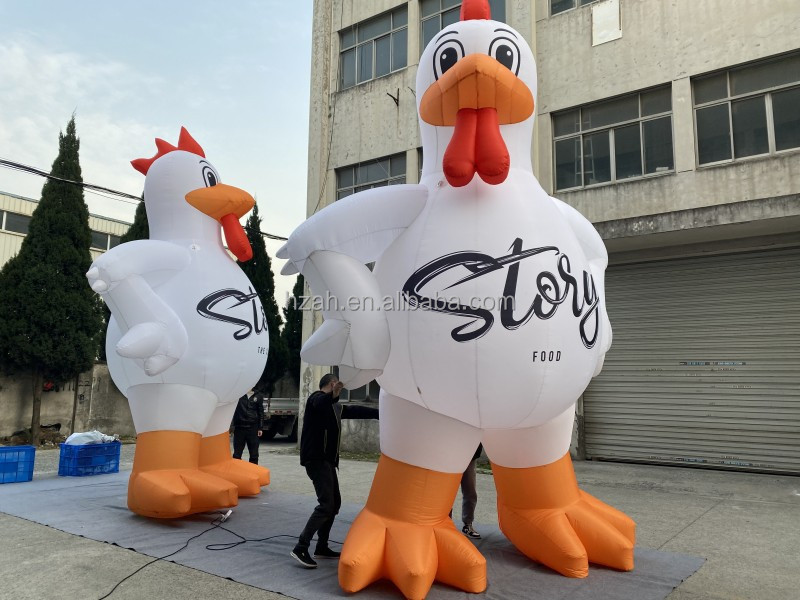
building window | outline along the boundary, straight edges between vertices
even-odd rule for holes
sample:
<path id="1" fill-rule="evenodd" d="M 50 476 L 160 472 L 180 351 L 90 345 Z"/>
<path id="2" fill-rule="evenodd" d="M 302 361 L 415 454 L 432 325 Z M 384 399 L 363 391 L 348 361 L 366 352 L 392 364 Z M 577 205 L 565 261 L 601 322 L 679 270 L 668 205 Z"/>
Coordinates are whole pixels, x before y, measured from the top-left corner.
<path id="1" fill-rule="evenodd" d="M 695 78 L 693 82 L 698 164 L 703 165 L 800 148 L 800 53 Z"/>
<path id="2" fill-rule="evenodd" d="M 359 388 L 351 390 L 347 389 L 342 389 L 340 393 L 340 399 L 343 401 L 369 402 L 373 402 L 377 403 L 379 399 L 380 387 L 376 380 L 373 380 Z M 339 376 L 339 370 L 338 366 L 334 366 L 331 372 L 338 378 Z"/>
<path id="3" fill-rule="evenodd" d="M 669 85 L 553 114 L 554 147 L 556 190 L 562 190 L 624 180 L 674 171 L 671 108 L 671 90 Z"/>
<path id="4" fill-rule="evenodd" d="M 551 16 L 580 6 L 588 5 L 598 0 L 550 0 Z"/>
<path id="5" fill-rule="evenodd" d="M 91 231 L 91 248 L 106 251 L 108 248 L 108 234 L 94 231 Z"/>
<path id="6" fill-rule="evenodd" d="M 406 67 L 407 63 L 407 6 L 404 5 L 392 11 L 362 22 L 340 31 L 340 90 L 377 78 Z"/>
<path id="7" fill-rule="evenodd" d="M 119 245 L 121 240 L 120 241 L 120 236 L 113 235 L 109 234 L 109 249 L 113 248 Z"/>
<path id="8" fill-rule="evenodd" d="M 3 228 L 7 231 L 23 234 L 27 234 L 31 217 L 26 215 L 6 211 L 4 214 L 5 218 Z"/>
<path id="9" fill-rule="evenodd" d="M 391 156 L 336 169 L 337 185 L 337 200 L 358 192 L 376 187 L 389 185 L 404 184 L 406 180 L 406 153 L 399 153 Z"/>
<path id="10" fill-rule="evenodd" d="M 421 24 L 420 31 L 421 37 L 420 54 L 437 33 L 447 26 L 459 21 L 461 4 L 461 0 L 421 0 L 420 5 Z M 505 0 L 489 0 L 492 19 L 501 22 L 506 22 Z"/>

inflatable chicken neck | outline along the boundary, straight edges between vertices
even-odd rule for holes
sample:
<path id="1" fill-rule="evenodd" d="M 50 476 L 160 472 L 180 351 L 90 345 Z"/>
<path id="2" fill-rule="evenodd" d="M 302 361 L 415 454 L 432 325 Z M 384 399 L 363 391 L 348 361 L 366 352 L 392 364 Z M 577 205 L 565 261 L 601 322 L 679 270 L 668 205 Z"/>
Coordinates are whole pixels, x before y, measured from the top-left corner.
<path id="1" fill-rule="evenodd" d="M 620 570 L 632 570 L 635 525 L 630 518 L 579 489 L 568 452 L 577 400 L 601 366 L 612 337 L 604 300 L 605 245 L 590 223 L 576 210 L 546 194 L 532 173 L 530 154 L 537 66 L 524 37 L 507 25 L 491 20 L 487 1 L 464 1 L 460 21 L 444 28 L 429 44 L 420 58 L 416 84 L 424 160 L 420 184 L 382 187 L 355 194 L 321 210 L 296 229 L 277 256 L 289 259 L 283 273 L 303 272 L 314 293 L 335 298 L 323 312 L 324 322 L 303 347 L 303 358 L 312 364 L 337 365 L 345 387 L 356 388 L 376 377 L 380 385 L 380 440 L 382 454 L 366 505 L 349 530 L 339 565 L 339 584 L 352 593 L 380 578 L 390 578 L 408 599 L 424 598 L 434 580 L 474 593 L 486 588 L 486 561 L 448 517 L 463 472 L 481 441 L 493 465 L 500 529 L 527 556 L 569 577 L 586 577 L 590 561 Z M 373 273 L 363 264 L 376 262 Z"/>
<path id="2" fill-rule="evenodd" d="M 137 446 L 127 495 L 130 510 L 148 517 L 168 518 L 237 505 L 239 495 L 256 495 L 269 481 L 269 470 L 231 457 L 228 431 L 238 398 L 252 388 L 261 376 L 267 356 L 268 337 L 263 309 L 251 283 L 225 250 L 220 236 L 223 228 L 231 249 L 242 262 L 252 257 L 252 250 L 238 219 L 254 207 L 254 199 L 244 191 L 221 183 L 219 174 L 196 141 L 182 127 L 177 147 L 157 138 L 158 153 L 153 158 L 132 160 L 133 166 L 146 176 L 144 194 L 151 239 L 123 243 L 96 259 L 87 274 L 92 289 L 99 293 L 112 311 L 106 341 L 108 366 L 115 384 L 128 399 L 137 435 Z"/>

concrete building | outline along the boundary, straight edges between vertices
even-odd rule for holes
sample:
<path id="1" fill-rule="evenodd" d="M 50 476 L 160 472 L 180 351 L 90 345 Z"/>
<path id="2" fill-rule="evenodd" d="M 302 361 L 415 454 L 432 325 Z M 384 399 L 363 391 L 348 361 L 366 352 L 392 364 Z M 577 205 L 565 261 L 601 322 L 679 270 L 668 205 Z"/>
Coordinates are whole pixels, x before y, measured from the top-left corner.
<path id="1" fill-rule="evenodd" d="M 534 172 L 545 190 L 580 210 L 599 230 L 611 255 L 605 287 L 615 341 L 602 374 L 593 381 L 578 406 L 576 453 L 584 457 L 800 473 L 800 320 L 798 308 L 800 266 L 800 4 L 792 0 L 525 0 L 492 1 L 493 18 L 509 23 L 525 37 L 536 55 L 539 76 L 533 149 Z M 460 2 L 449 0 L 316 0 L 314 11 L 307 210 L 309 215 L 342 197 L 370 186 L 419 181 L 420 146 L 414 90 L 417 64 L 425 43 L 443 26 L 457 19 Z M 324 370 L 303 365 L 301 396 L 307 396 Z M 375 444 L 375 426 L 366 435 L 362 428 L 342 441 Z M 350 393 L 353 399 L 377 400 L 377 384 Z M 319 315 L 305 314 L 304 337 L 319 325 Z"/>
<path id="2" fill-rule="evenodd" d="M 31 216 L 38 205 L 39 201 L 0 191 L 0 267 L 18 253 L 28 229 Z M 90 250 L 93 260 L 107 250 L 119 244 L 120 238 L 130 228 L 130 223 L 90 214 L 89 219 L 89 224 L 92 234 L 92 244 Z"/>

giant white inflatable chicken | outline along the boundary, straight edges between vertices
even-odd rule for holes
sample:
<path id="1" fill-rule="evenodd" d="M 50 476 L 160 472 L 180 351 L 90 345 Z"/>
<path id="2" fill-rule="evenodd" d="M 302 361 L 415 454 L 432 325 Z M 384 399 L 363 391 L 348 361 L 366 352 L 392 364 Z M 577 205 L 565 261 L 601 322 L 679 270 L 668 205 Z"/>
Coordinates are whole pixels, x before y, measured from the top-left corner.
<path id="1" fill-rule="evenodd" d="M 462 473 L 480 441 L 492 461 L 501 530 L 524 554 L 570 577 L 585 577 L 589 561 L 624 570 L 633 568 L 634 524 L 627 516 L 579 490 L 568 451 L 577 399 L 601 367 L 612 336 L 604 302 L 604 273 L 608 257 L 601 239 L 589 222 L 573 208 L 547 195 L 532 174 L 530 153 L 537 73 L 532 52 L 522 36 L 507 25 L 491 20 L 487 1 L 464 1 L 460 21 L 443 29 L 421 55 L 416 84 L 424 158 L 421 183 L 374 189 L 345 198 L 317 213 L 296 229 L 277 256 L 289 259 L 283 273 L 303 272 L 315 294 L 329 295 L 323 323 L 302 349 L 305 360 L 315 364 L 337 364 L 346 387 L 355 388 L 376 377 L 381 387 L 381 457 L 368 500 L 348 534 L 338 569 L 343 589 L 354 592 L 383 577 L 392 579 L 407 598 L 424 598 L 434 579 L 476 593 L 486 587 L 486 561 L 448 518 Z M 374 273 L 363 265 L 375 260 Z"/>
<path id="2" fill-rule="evenodd" d="M 241 189 L 225 185 L 197 142 L 182 127 L 177 147 L 157 138 L 158 153 L 152 158 L 132 161 L 133 166 L 146 176 L 144 194 L 151 239 L 121 244 L 96 259 L 87 274 L 91 287 L 102 296 L 112 312 L 106 342 L 109 371 L 117 387 L 128 398 L 137 434 L 137 444 L 128 493 L 128 506 L 133 512 L 150 517 L 169 518 L 236 505 L 239 495 L 254 495 L 269 482 L 269 470 L 231 457 L 228 431 L 238 398 L 255 384 L 263 371 L 268 349 L 268 336 L 262 306 L 248 279 L 222 246 L 220 224 L 231 249 L 242 262 L 252 257 L 252 251 L 238 219 L 254 207 L 254 199 Z"/>

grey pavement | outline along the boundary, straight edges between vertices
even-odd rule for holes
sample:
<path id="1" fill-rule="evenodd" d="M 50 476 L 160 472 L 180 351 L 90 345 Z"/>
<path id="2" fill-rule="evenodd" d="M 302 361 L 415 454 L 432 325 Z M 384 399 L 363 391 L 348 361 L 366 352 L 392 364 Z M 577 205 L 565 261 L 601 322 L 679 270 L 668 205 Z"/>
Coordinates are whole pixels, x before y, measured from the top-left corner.
<path id="1" fill-rule="evenodd" d="M 637 544 L 645 547 L 706 557 L 706 563 L 669 596 L 669 600 L 785 600 L 800 597 L 800 478 L 644 465 L 576 461 L 576 472 L 582 488 L 630 515 L 637 523 Z M 0 547 L 0 598 L 35 599 L 52 596 L 87 599 L 102 598 L 120 580 L 153 559 L 133 551 L 72 535 L 35 523 L 0 513 L 3 543 Z M 175 600 L 217 597 L 250 600 L 278 599 L 287 597 L 255 588 L 162 560 L 137 573 L 110 596 L 117 600 L 146 598 Z M 274 490 L 313 496 L 313 489 L 289 443 L 280 438 L 262 446 L 262 464 L 271 468 Z M 343 501 L 362 504 L 367 496 L 376 465 L 371 462 L 343 460 L 339 470 Z M 479 473 L 476 525 L 497 523 L 492 475 Z M 35 478 L 57 476 L 58 450 L 37 451 Z M 122 447 L 121 470 L 131 469 L 134 445 Z M 454 518 L 460 517 L 460 498 L 456 499 Z"/>

